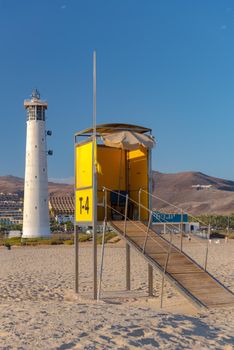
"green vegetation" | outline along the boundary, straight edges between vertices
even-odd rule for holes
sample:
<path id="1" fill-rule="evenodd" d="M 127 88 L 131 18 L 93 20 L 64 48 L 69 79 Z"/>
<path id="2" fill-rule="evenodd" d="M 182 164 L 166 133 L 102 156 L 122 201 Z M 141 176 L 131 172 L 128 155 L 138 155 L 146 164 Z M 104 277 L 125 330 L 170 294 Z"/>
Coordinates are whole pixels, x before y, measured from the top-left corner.
<path id="1" fill-rule="evenodd" d="M 19 237 L 14 237 L 12 238 L 0 238 L 0 246 L 27 246 L 46 245 L 55 245 L 64 244 L 64 241 L 62 240 L 53 238 L 49 239 L 44 238 L 26 239 L 22 239 Z"/>
<path id="2" fill-rule="evenodd" d="M 109 242 L 111 240 L 116 237 L 117 237 L 117 234 L 114 232 L 109 232 L 105 234 L 105 243 Z M 98 235 L 97 239 L 97 243 L 100 244 L 102 243 L 102 235 Z"/>
<path id="3" fill-rule="evenodd" d="M 0 234 L 3 233 L 7 232 L 11 230 L 23 231 L 22 230 L 22 225 L 16 224 L 18 225 L 12 225 L 0 224 Z"/>
<path id="4" fill-rule="evenodd" d="M 194 217 L 189 217 L 189 221 L 200 221 L 207 225 L 209 224 L 214 228 L 222 229 L 226 229 L 229 225 L 229 228 L 234 230 L 234 214 L 230 214 L 229 216 L 221 215 L 202 215 Z"/>
<path id="5" fill-rule="evenodd" d="M 212 230 L 212 236 L 218 235 L 227 236 L 230 238 L 234 238 L 234 214 L 230 214 L 229 216 L 221 215 L 202 215 L 194 217 L 189 217 L 189 221 L 199 221 L 201 224 L 202 227 L 204 223 L 207 227 L 210 223 Z"/>
<path id="6" fill-rule="evenodd" d="M 62 223 L 60 224 L 56 222 L 54 221 L 56 220 L 51 219 L 50 224 L 50 228 L 52 233 L 55 232 L 73 232 L 74 230 L 74 226 L 72 222 L 70 221 L 65 222 L 67 223 Z"/>
<path id="7" fill-rule="evenodd" d="M 51 238 L 39 238 L 23 239 L 19 237 L 5 238 L 4 234 L 0 235 L 0 246 L 4 246 L 8 247 L 13 246 L 27 246 L 50 245 L 73 245 L 74 243 L 74 235 L 72 234 L 65 234 L 61 233 L 63 234 L 53 234 Z M 79 241 L 82 242 L 87 242 L 92 240 L 92 235 L 87 234 L 83 233 L 79 233 Z M 117 236 L 114 232 L 109 232 L 105 234 L 105 243 L 110 241 L 112 239 Z M 97 238 L 97 243 L 100 244 L 102 243 L 102 236 L 100 233 Z"/>
<path id="8" fill-rule="evenodd" d="M 74 241 L 72 240 L 65 240 L 64 243 L 64 245 L 73 245 L 74 243 Z"/>
<path id="9" fill-rule="evenodd" d="M 79 240 L 80 242 L 84 242 L 91 241 L 92 240 L 92 236 L 88 234 L 82 233 L 80 233 L 79 236 Z"/>

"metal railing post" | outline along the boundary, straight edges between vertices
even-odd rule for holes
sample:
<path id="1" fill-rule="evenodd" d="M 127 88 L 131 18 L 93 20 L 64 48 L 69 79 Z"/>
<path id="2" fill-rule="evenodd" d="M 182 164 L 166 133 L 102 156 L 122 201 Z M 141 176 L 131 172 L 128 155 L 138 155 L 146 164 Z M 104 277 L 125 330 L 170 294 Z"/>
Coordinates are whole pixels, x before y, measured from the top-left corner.
<path id="1" fill-rule="evenodd" d="M 181 233 L 180 242 L 180 250 L 182 253 L 183 245 L 183 210 L 181 210 L 181 216 L 180 229 Z"/>
<path id="2" fill-rule="evenodd" d="M 148 235 L 151 224 L 152 215 L 152 211 L 150 211 L 149 219 L 147 229 L 146 236 L 143 246 L 143 254 L 145 253 L 145 249 L 148 238 Z"/>
<path id="3" fill-rule="evenodd" d="M 230 216 L 228 216 L 228 220 L 227 233 L 226 242 L 229 240 L 230 236 L 230 226 L 229 228 L 230 224 Z"/>
<path id="4" fill-rule="evenodd" d="M 141 221 L 141 190 L 142 192 L 141 187 L 138 192 L 138 220 Z"/>
<path id="5" fill-rule="evenodd" d="M 209 247 L 210 233 L 210 225 L 209 223 L 208 228 L 207 240 L 206 249 L 205 262 L 204 267 L 205 272 L 207 268 L 208 254 Z"/>
<path id="6" fill-rule="evenodd" d="M 107 219 L 107 191 L 105 187 L 104 190 L 104 218 L 107 222 L 108 217 Z"/>
<path id="7" fill-rule="evenodd" d="M 162 308 L 163 304 L 163 298 L 164 286 L 165 276 L 166 272 L 169 259 L 171 251 L 172 243 L 172 233 L 170 230 L 170 245 L 167 255 L 165 264 L 162 278 L 161 293 L 160 304 L 160 308 Z"/>
<path id="8" fill-rule="evenodd" d="M 102 242 L 101 260 L 100 266 L 99 283 L 98 290 L 97 299 L 100 300 L 101 294 L 101 287 L 103 271 L 104 254 L 105 236 L 107 221 L 107 191 L 104 187 L 103 192 L 104 190 L 104 209 L 105 213 L 103 225 Z"/>
<path id="9" fill-rule="evenodd" d="M 127 222 L 128 208 L 128 194 L 126 195 L 125 206 L 125 217 L 124 221 L 125 219 L 124 224 L 124 236 L 126 236 L 126 228 Z"/>

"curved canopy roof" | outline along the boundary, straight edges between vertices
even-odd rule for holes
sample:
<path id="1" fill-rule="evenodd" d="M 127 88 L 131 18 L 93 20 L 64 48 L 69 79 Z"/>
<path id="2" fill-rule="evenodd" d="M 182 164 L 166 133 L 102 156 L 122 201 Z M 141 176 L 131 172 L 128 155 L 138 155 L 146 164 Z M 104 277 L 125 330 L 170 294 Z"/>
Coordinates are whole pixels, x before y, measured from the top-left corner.
<path id="1" fill-rule="evenodd" d="M 97 135 L 101 135 L 111 133 L 115 133 L 121 131 L 131 131 L 144 134 L 145 133 L 151 132 L 151 130 L 152 129 L 141 126 L 129 124 L 111 123 L 113 124 L 100 124 L 96 126 Z M 93 131 L 93 129 L 92 127 L 76 133 L 75 136 L 88 136 L 92 135 Z"/>
<path id="2" fill-rule="evenodd" d="M 130 151 L 139 149 L 140 146 L 149 149 L 153 148 L 155 144 L 155 139 L 150 135 L 137 132 L 135 132 L 131 130 L 132 131 L 119 131 L 115 133 L 104 134 L 102 137 L 103 142 L 106 146 L 113 147 Z"/>

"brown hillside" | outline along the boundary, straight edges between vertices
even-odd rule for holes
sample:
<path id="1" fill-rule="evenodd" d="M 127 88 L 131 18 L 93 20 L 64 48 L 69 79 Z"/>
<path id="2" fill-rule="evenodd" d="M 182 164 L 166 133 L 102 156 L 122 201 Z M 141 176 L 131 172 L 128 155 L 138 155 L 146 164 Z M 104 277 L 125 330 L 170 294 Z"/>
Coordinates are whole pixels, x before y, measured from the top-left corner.
<path id="1" fill-rule="evenodd" d="M 223 214 L 234 213 L 234 181 L 225 180 L 209 176 L 199 172 L 184 172 L 173 174 L 165 174 L 157 172 L 153 172 L 154 194 L 163 199 L 180 207 L 181 207 L 195 215 L 212 213 L 215 214 Z M 2 176 L 0 179 L 0 192 L 4 192 L 19 193 L 23 195 L 24 180 L 22 178 L 11 176 Z M 57 195 L 69 195 L 73 194 L 73 185 L 61 184 L 50 182 L 49 185 L 49 193 Z M 154 198 L 153 203 L 153 207 L 157 209 L 166 209 L 167 211 L 171 211 L 171 207 Z M 211 189 L 204 189 L 198 190 L 191 186 L 198 185 L 212 185 Z"/>
<path id="2" fill-rule="evenodd" d="M 193 214 L 204 214 L 208 213 L 219 214 L 226 214 L 234 212 L 234 181 L 225 180 L 209 176 L 199 172 L 185 172 L 173 174 L 165 174 L 157 172 L 154 172 L 153 176 L 154 190 L 154 194 L 167 201 L 185 209 Z M 164 208 L 170 212 L 171 207 L 155 199 L 153 200 L 153 206 L 158 209 Z M 198 190 L 191 186 L 198 185 L 212 185 L 210 189 L 202 189 Z"/>
<path id="3" fill-rule="evenodd" d="M 24 187 L 24 179 L 17 177 L 9 175 L 7 176 L 0 176 L 0 192 L 7 193 L 18 193 L 23 195 Z M 49 183 L 49 193 L 57 195 L 69 195 L 73 193 L 73 185 L 65 184 L 61 184 L 50 182 Z"/>

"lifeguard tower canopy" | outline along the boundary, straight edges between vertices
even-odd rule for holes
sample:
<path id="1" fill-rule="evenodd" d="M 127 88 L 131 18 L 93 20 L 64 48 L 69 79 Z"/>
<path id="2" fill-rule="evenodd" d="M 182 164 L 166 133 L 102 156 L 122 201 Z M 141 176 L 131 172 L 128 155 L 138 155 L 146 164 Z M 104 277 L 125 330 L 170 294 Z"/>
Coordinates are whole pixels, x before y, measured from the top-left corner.
<path id="1" fill-rule="evenodd" d="M 103 188 L 109 189 L 108 200 L 109 206 L 115 209 L 108 211 L 108 219 L 113 220 L 120 219 L 124 212 L 125 198 L 123 197 L 127 195 L 134 201 L 138 202 L 138 193 L 141 188 L 146 191 L 142 197 L 142 202 L 146 208 L 150 208 L 150 200 L 147 193 L 151 191 L 152 184 L 151 175 L 151 149 L 155 143 L 154 139 L 151 134 L 151 129 L 146 127 L 128 124 L 113 123 L 97 125 L 96 130 L 97 141 L 96 146 L 96 152 L 93 152 L 94 143 L 93 140 L 93 127 L 75 133 L 75 195 L 76 199 L 75 212 L 75 221 L 77 225 L 82 224 L 91 224 L 93 215 L 93 200 L 97 201 L 97 219 L 99 222 L 104 220 L 104 211 L 103 207 L 104 195 Z M 93 191 L 93 160 L 96 165 L 97 187 L 96 195 Z M 130 217 L 137 219 L 139 215 L 138 211 L 138 207 L 132 204 L 129 210 Z M 141 215 L 142 219 L 147 219 L 148 213 L 142 209 Z M 92 157 L 96 157 L 95 161 Z"/>
<path id="2" fill-rule="evenodd" d="M 96 128 L 97 136 L 101 136 L 104 134 L 109 133 L 113 133 L 123 131 L 130 131 L 140 133 L 142 134 L 149 133 L 151 134 L 152 130 L 149 128 L 141 126 L 129 124 L 113 123 L 109 124 L 98 124 Z M 85 136 L 87 137 L 92 136 L 93 132 L 93 128 L 88 128 L 86 129 L 76 133 L 74 137 L 81 136 Z"/>

